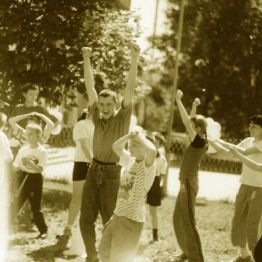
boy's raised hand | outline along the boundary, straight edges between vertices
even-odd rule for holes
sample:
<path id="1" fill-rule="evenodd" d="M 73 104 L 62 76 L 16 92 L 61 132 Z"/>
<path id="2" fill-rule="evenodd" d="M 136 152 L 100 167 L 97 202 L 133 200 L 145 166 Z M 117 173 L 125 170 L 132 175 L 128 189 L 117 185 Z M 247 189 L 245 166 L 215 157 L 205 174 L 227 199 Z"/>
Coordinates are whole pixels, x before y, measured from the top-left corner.
<path id="1" fill-rule="evenodd" d="M 202 103 L 201 102 L 199 98 L 195 98 L 193 103 L 197 106 L 198 106 Z"/>
<path id="2" fill-rule="evenodd" d="M 82 49 L 82 53 L 84 57 L 86 57 L 90 58 L 90 57 L 92 53 L 92 49 L 88 47 L 83 47 Z"/>

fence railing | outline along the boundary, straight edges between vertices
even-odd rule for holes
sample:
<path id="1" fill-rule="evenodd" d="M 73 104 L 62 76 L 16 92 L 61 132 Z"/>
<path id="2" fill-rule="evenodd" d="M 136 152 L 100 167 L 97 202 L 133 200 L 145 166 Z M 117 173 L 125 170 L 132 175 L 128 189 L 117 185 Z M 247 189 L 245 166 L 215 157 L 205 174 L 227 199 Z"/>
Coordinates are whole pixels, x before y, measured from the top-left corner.
<path id="1" fill-rule="evenodd" d="M 241 170 L 241 163 L 235 159 L 227 157 L 227 158 L 219 156 L 215 154 L 206 154 L 201 162 L 201 170 L 229 173 L 240 174 Z M 188 143 L 188 140 L 186 135 L 182 133 L 173 133 L 171 140 L 172 142 L 171 147 L 171 151 L 174 157 L 171 163 L 173 165 L 179 165 L 182 159 L 184 151 Z M 63 128 L 60 134 L 56 136 L 51 136 L 49 143 L 51 147 L 62 147 L 75 146 L 72 137 L 72 128 Z M 238 141 L 230 141 L 235 143 Z"/>

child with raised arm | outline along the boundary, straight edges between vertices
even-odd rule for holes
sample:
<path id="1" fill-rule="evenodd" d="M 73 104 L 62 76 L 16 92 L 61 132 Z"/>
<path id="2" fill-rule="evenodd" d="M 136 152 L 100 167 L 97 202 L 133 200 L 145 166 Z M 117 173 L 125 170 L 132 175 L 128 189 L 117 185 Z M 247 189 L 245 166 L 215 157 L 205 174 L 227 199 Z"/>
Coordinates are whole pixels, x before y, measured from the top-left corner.
<path id="1" fill-rule="evenodd" d="M 99 248 L 99 254 L 102 262 L 131 262 L 136 253 L 145 218 L 145 205 L 146 195 L 150 188 L 153 182 L 155 174 L 155 168 L 154 164 L 156 156 L 156 149 L 152 142 L 147 139 L 144 134 L 136 132 L 132 132 L 116 141 L 113 145 L 113 149 L 120 158 L 119 163 L 122 167 L 120 186 L 118 192 L 116 207 L 114 211 L 114 214 L 110 220 L 105 226 Z M 128 150 L 125 149 L 125 145 L 129 142 Z"/>
<path id="2" fill-rule="evenodd" d="M 40 142 L 47 143 L 50 137 L 52 131 L 55 125 L 51 119 L 50 119 L 45 115 L 41 113 L 37 112 L 31 112 L 26 114 L 14 116 L 9 119 L 9 123 L 13 130 L 13 134 L 14 136 L 17 140 L 20 145 L 24 144 L 26 140 L 26 129 L 18 123 L 21 121 L 25 121 L 23 120 L 27 119 L 27 124 L 32 123 L 36 123 L 40 120 L 42 120 L 45 124 L 42 134 L 42 138 Z M 36 118 L 40 119 L 37 122 Z"/>
<path id="3" fill-rule="evenodd" d="M 186 128 L 187 133 L 189 137 L 190 143 L 189 145 L 185 150 L 179 173 L 180 189 L 176 201 L 173 217 L 173 224 L 178 244 L 182 250 L 181 254 L 175 257 L 175 261 L 197 261 L 202 262 L 204 261 L 199 234 L 196 227 L 195 214 L 195 203 L 198 190 L 198 172 L 201 159 L 208 149 L 207 134 L 206 128 L 208 127 L 204 117 L 196 116 L 190 118 L 183 105 L 181 99 L 183 95 L 182 90 L 177 90 L 176 99 L 177 104 L 183 123 Z"/>
<path id="4" fill-rule="evenodd" d="M 42 173 L 44 168 L 46 164 L 47 153 L 45 149 L 41 146 L 39 142 L 42 136 L 42 131 L 41 127 L 37 124 L 28 124 L 26 127 L 26 132 L 27 144 L 20 148 L 13 164 L 17 171 L 22 173 L 20 177 L 22 182 L 20 183 L 21 187 L 16 198 L 11 205 L 10 211 L 12 212 L 10 217 L 11 221 L 16 217 L 20 210 L 23 206 L 26 200 L 29 200 L 33 216 L 34 221 L 40 233 L 39 232 L 38 238 L 42 238 L 46 237 L 47 231 L 47 226 L 45 222 L 43 214 L 41 211 L 41 205 L 43 184 L 43 180 Z"/>

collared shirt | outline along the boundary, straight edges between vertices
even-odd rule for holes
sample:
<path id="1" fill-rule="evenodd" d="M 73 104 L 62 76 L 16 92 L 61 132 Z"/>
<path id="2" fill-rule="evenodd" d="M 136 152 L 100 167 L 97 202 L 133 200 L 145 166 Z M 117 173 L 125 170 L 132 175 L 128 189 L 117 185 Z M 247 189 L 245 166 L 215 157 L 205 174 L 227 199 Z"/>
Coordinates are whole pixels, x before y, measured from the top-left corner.
<path id="1" fill-rule="evenodd" d="M 94 133 L 93 144 L 93 150 L 94 158 L 100 161 L 105 162 L 118 162 L 119 158 L 114 152 L 112 148 L 113 143 L 121 137 L 128 133 L 129 128 L 130 124 L 132 109 L 132 104 L 129 104 L 126 108 L 121 107 L 117 113 L 113 116 L 108 119 L 104 119 L 100 117 L 99 110 L 96 103 L 91 106 L 90 113 L 91 117 L 95 127 Z"/>

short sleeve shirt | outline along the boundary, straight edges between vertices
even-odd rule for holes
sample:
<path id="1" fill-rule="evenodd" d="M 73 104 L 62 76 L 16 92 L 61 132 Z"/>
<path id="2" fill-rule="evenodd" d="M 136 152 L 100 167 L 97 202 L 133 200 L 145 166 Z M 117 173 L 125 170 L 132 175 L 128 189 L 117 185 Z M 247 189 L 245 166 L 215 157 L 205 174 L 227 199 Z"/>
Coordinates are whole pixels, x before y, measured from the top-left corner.
<path id="1" fill-rule="evenodd" d="M 180 180 L 191 178 L 190 177 L 198 175 L 198 172 L 201 160 L 207 150 L 207 144 L 205 140 L 198 135 L 196 135 L 194 139 L 191 143 L 186 149 L 184 153 L 183 159 L 181 164 L 179 176 Z"/>
<path id="2" fill-rule="evenodd" d="M 148 167 L 145 166 L 145 161 L 136 162 L 134 157 L 126 155 L 121 155 L 119 163 L 122 167 L 121 172 L 120 185 L 118 193 L 117 201 L 116 206 L 114 213 L 119 216 L 124 216 L 134 221 L 139 222 L 144 222 L 146 210 L 145 204 L 146 196 L 152 185 L 154 180 L 155 174 L 155 163 Z"/>
<path id="3" fill-rule="evenodd" d="M 40 145 L 39 144 L 36 148 L 32 148 L 28 145 L 25 145 L 19 149 L 18 153 L 13 164 L 15 166 L 23 171 L 30 173 L 37 173 L 35 170 L 28 166 L 27 166 L 23 160 L 25 158 L 30 158 L 36 164 L 43 168 L 43 170 L 46 165 L 47 157 L 47 152 L 45 148 Z"/>
<path id="4" fill-rule="evenodd" d="M 95 102 L 90 109 L 90 114 L 92 118 L 95 128 L 94 133 L 93 146 L 93 150 L 94 158 L 100 161 L 107 162 L 118 162 L 119 158 L 114 152 L 112 148 L 113 143 L 121 137 L 128 133 L 129 128 L 131 119 L 132 108 L 132 104 L 130 104 L 124 108 L 122 106 L 119 110 L 114 116 L 108 119 L 104 119 L 100 116 L 98 108 Z"/>
<path id="5" fill-rule="evenodd" d="M 256 187 L 262 187 L 262 173 L 261 171 L 257 171 L 248 167 L 247 165 L 243 164 L 242 165 L 242 171 L 240 181 L 243 184 Z M 249 137 L 241 141 L 238 145 L 241 147 L 246 149 L 250 148 L 254 146 L 255 147 L 259 150 L 259 152 L 254 154 L 249 154 L 247 157 L 258 163 L 262 163 L 262 140 L 258 141 L 259 142 L 254 142 L 254 138 L 250 137 Z"/>
<path id="6" fill-rule="evenodd" d="M 87 144 L 87 146 L 90 150 L 92 153 L 93 143 L 94 125 L 92 121 L 88 119 L 84 119 L 86 120 L 81 120 L 75 124 L 73 131 L 73 140 L 75 141 L 76 145 L 74 161 L 79 162 L 86 162 L 90 163 L 92 159 L 88 159 L 88 158 L 84 153 L 81 147 L 79 140 L 81 139 L 85 139 Z"/>

